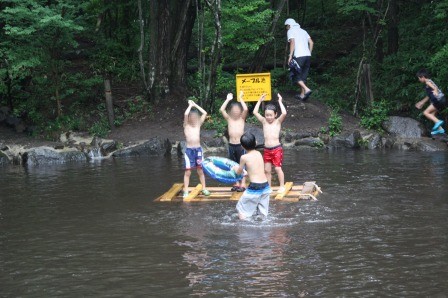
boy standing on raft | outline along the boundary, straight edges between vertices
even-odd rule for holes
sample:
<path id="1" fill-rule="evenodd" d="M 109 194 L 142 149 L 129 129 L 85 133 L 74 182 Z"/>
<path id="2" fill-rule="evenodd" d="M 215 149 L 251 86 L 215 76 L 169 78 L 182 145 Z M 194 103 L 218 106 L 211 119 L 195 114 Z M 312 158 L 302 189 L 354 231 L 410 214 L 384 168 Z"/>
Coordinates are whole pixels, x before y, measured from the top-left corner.
<path id="1" fill-rule="evenodd" d="M 278 94 L 278 101 L 281 111 L 281 115 L 277 118 L 277 110 L 275 105 L 271 104 L 267 104 L 265 108 L 264 117 L 259 114 L 260 103 L 265 99 L 266 94 L 263 94 L 258 101 L 254 109 L 253 113 L 263 126 L 264 138 L 265 143 L 264 146 L 264 152 L 263 156 L 265 165 L 265 172 L 270 186 L 271 184 L 271 179 L 272 165 L 273 165 L 277 174 L 280 186 L 278 193 L 282 193 L 285 191 L 284 184 L 284 174 L 282 170 L 283 150 L 280 140 L 281 123 L 285 120 L 287 112 L 282 102 L 282 98 L 280 94 Z"/>
<path id="2" fill-rule="evenodd" d="M 226 99 L 219 110 L 228 124 L 229 144 L 229 159 L 230 159 L 240 164 L 240 159 L 243 154 L 245 154 L 245 151 L 240 142 L 240 139 L 244 132 L 245 121 L 248 113 L 248 109 L 243 99 L 243 92 L 241 91 L 239 99 L 241 101 L 230 104 L 229 113 L 227 113 L 226 108 L 230 102 L 233 98 L 233 94 L 231 93 L 228 94 Z M 243 180 L 239 181 L 232 187 L 231 191 L 243 192 L 245 189 L 245 177 Z"/>
<path id="3" fill-rule="evenodd" d="M 202 169 L 203 153 L 200 142 L 200 129 L 206 118 L 207 112 L 193 101 L 189 99 L 188 103 L 189 105 L 184 114 L 184 132 L 186 140 L 186 147 L 184 155 L 185 164 L 184 185 L 183 196 L 185 199 L 188 195 L 188 187 L 192 169 L 196 168 L 202 188 L 202 193 L 207 196 L 211 194 L 206 188 L 205 177 Z M 202 112 L 200 116 L 198 111 Z M 193 107 L 197 109 L 192 110 Z"/>
<path id="4" fill-rule="evenodd" d="M 247 153 L 242 156 L 241 157 L 239 165 L 234 167 L 233 169 L 239 176 L 245 167 L 251 182 L 248 187 L 244 192 L 237 204 L 236 208 L 241 220 L 245 220 L 252 216 L 256 211 L 266 217 L 268 215 L 269 207 L 269 202 L 271 190 L 264 169 L 264 162 L 261 153 L 256 150 L 256 139 L 253 134 L 246 132 L 241 136 L 240 141 Z"/>
<path id="5" fill-rule="evenodd" d="M 427 95 L 425 98 L 415 104 L 415 107 L 420 110 L 429 99 L 430 104 L 423 113 L 427 119 L 431 120 L 435 123 L 432 129 L 431 135 L 443 134 L 445 131 L 442 126 L 444 122 L 443 120 L 439 120 L 436 116 L 437 112 L 442 112 L 447 106 L 447 104 L 445 96 L 437 86 L 430 78 L 429 72 L 425 68 L 417 72 L 417 76 L 420 82 L 425 84 L 425 91 Z"/>

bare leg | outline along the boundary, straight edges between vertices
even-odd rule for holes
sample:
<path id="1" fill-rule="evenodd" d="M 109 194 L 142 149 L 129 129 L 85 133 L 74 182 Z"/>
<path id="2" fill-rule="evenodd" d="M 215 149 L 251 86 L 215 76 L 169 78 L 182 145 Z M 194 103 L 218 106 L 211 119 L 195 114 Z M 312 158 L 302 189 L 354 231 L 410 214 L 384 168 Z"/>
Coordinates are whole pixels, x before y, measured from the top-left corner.
<path id="1" fill-rule="evenodd" d="M 242 213 L 238 213 L 240 221 L 241 220 L 246 220 L 246 218 Z"/>
<path id="2" fill-rule="evenodd" d="M 280 186 L 280 188 L 284 187 L 284 173 L 281 167 L 275 167 L 275 170 L 277 174 Z"/>
<path id="3" fill-rule="evenodd" d="M 187 169 L 186 171 L 185 169 L 184 178 L 184 192 L 188 192 L 189 181 L 190 179 L 191 174 L 191 170 Z"/>
<path id="4" fill-rule="evenodd" d="M 437 112 L 437 110 L 431 103 L 425 110 L 423 113 L 426 118 L 436 123 L 440 120 L 435 116 Z"/>
<path id="5" fill-rule="evenodd" d="M 272 176 L 271 172 L 272 170 L 272 164 L 270 163 L 265 163 L 265 174 L 267 178 L 269 184 L 271 187 L 271 182 Z"/>
<path id="6" fill-rule="evenodd" d="M 202 168 L 197 168 L 197 172 L 199 177 L 200 182 L 202 185 L 202 189 L 206 189 L 206 185 L 204 172 L 203 172 Z"/>
<path id="7" fill-rule="evenodd" d="M 301 96 L 304 96 L 304 94 L 309 91 L 310 91 L 310 90 L 303 81 L 299 81 L 298 84 L 302 89 L 302 90 Z"/>
<path id="8" fill-rule="evenodd" d="M 244 178 L 240 181 L 240 187 L 246 187 L 246 177 L 242 177 Z"/>

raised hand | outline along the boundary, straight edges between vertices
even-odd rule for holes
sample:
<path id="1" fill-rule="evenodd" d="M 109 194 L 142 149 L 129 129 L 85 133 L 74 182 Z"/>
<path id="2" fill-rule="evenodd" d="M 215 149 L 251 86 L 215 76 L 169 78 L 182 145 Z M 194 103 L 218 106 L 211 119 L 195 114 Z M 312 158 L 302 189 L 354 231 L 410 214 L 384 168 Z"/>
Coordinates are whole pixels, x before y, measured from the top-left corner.
<path id="1" fill-rule="evenodd" d="M 277 94 L 278 98 L 278 101 L 281 102 L 282 102 L 282 95 L 281 97 L 280 93 Z"/>
<path id="2" fill-rule="evenodd" d="M 232 93 L 228 93 L 227 96 L 226 100 L 232 100 L 233 98 L 233 94 Z"/>

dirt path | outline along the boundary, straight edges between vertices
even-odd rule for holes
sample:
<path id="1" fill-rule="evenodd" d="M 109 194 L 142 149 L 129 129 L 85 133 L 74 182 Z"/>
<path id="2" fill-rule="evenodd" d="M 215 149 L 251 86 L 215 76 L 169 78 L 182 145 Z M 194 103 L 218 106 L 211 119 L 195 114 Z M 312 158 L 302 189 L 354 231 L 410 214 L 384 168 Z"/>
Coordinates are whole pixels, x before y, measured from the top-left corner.
<path id="1" fill-rule="evenodd" d="M 107 138 L 115 140 L 124 144 L 129 144 L 155 137 L 167 138 L 172 141 L 184 140 L 182 124 L 183 118 L 183 112 L 186 107 L 186 103 L 185 106 L 173 107 L 165 107 L 163 110 L 155 108 L 154 114 L 138 119 L 132 119 L 127 121 L 121 126 L 111 131 Z M 324 104 L 311 98 L 308 102 L 302 103 L 295 99 L 292 94 L 284 94 L 284 101 L 288 114 L 283 126 L 283 130 L 300 133 L 316 133 L 323 127 L 327 127 L 330 114 L 330 109 Z M 51 146 L 57 144 L 57 142 L 52 142 L 39 137 L 32 137 L 22 133 L 20 134 L 15 132 L 10 128 L 4 126 L 0 126 L 0 145 L 10 144 L 15 145 L 21 145 L 26 147 L 47 146 Z M 359 126 L 359 119 L 347 114 L 342 114 L 344 131 L 351 131 Z"/>

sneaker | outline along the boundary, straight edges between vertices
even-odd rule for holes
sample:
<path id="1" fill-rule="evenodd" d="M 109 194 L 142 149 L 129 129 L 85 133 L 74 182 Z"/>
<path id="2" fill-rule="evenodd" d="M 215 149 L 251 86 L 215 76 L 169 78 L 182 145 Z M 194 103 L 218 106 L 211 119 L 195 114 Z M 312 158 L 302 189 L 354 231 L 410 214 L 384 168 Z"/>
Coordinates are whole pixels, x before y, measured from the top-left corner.
<path id="1" fill-rule="evenodd" d="M 440 126 L 444 124 L 444 122 L 445 121 L 441 120 L 437 122 L 436 122 L 432 129 L 432 131 L 436 131 Z"/>
<path id="2" fill-rule="evenodd" d="M 237 186 L 233 186 L 231 189 L 232 192 L 237 191 L 239 187 Z"/>
<path id="3" fill-rule="evenodd" d="M 210 194 L 211 194 L 208 190 L 204 189 L 202 190 L 202 194 L 206 196 L 210 196 Z"/>
<path id="4" fill-rule="evenodd" d="M 189 194 L 188 191 L 184 191 L 183 193 L 183 197 L 184 199 L 188 197 Z"/>
<path id="5" fill-rule="evenodd" d="M 433 131 L 432 130 L 431 135 L 444 134 L 445 132 L 445 130 L 444 129 L 439 127 L 439 129 L 435 131 Z"/>
<path id="6" fill-rule="evenodd" d="M 236 191 L 239 192 L 243 192 L 247 189 L 244 187 L 238 187 Z"/>
<path id="7" fill-rule="evenodd" d="M 285 191 L 285 187 L 280 187 L 277 192 L 279 194 L 286 192 Z"/>

